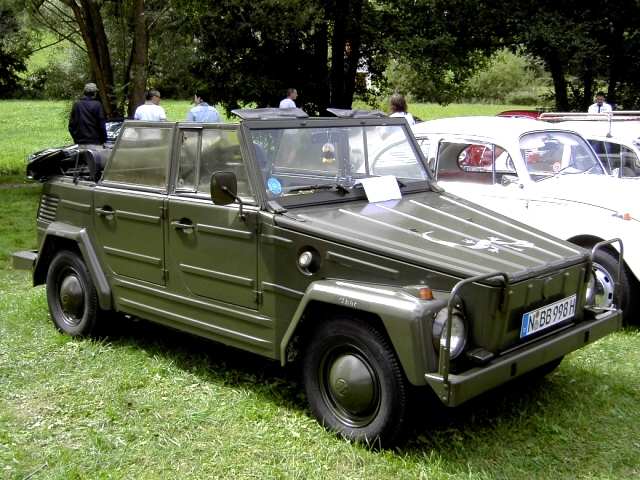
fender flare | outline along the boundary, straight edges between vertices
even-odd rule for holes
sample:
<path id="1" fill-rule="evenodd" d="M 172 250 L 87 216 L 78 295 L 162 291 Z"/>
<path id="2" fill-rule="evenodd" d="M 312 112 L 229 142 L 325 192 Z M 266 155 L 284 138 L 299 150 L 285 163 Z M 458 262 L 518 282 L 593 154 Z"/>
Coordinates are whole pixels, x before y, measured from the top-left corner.
<path id="1" fill-rule="evenodd" d="M 447 305 L 446 299 L 427 301 L 421 300 L 399 287 L 389 286 L 379 286 L 339 280 L 323 280 L 310 283 L 280 343 L 280 356 L 282 365 L 286 364 L 286 349 L 309 307 L 313 308 L 311 302 L 335 306 L 353 311 L 355 316 L 359 312 L 366 312 L 379 317 L 408 380 L 415 385 L 426 385 L 424 373 L 437 370 L 437 354 L 432 343 L 432 320 L 437 312 Z"/>
<path id="2" fill-rule="evenodd" d="M 54 243 L 58 241 L 73 242 L 78 248 L 96 288 L 100 308 L 104 310 L 110 310 L 113 304 L 111 288 L 101 266 L 86 229 L 60 222 L 52 222 L 47 228 L 43 236 L 33 273 L 34 285 L 46 283 L 46 276 L 49 263 L 55 251 Z"/>

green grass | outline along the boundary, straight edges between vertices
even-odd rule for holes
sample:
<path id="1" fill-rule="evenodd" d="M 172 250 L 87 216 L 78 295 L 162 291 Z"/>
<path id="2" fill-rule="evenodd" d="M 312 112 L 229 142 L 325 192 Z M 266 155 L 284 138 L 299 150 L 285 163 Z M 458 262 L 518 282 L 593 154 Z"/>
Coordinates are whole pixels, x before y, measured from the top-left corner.
<path id="1" fill-rule="evenodd" d="M 619 332 L 568 356 L 556 372 L 538 383 L 509 385 L 456 409 L 443 411 L 424 404 L 408 443 L 395 451 L 377 452 L 342 440 L 327 432 L 310 416 L 295 373 L 257 357 L 143 322 L 122 322 L 109 337 L 97 340 L 74 340 L 55 331 L 49 318 L 43 287 L 32 288 L 29 274 L 9 268 L 10 251 L 35 247 L 34 219 L 39 188 L 0 189 L 0 478 L 13 479 L 92 479 L 97 478 L 414 479 L 634 479 L 640 477 L 640 333 L 635 328 Z"/>
<path id="2" fill-rule="evenodd" d="M 68 115 L 71 108 L 71 101 L 32 101 L 17 100 L 13 101 L 0 101 L 0 184 L 5 176 L 24 176 L 26 158 L 28 154 L 41 149 L 69 144 L 73 142 L 67 130 Z M 494 115 L 503 110 L 519 107 L 510 105 L 474 104 L 452 104 L 444 107 L 437 104 L 410 104 L 410 111 L 424 120 L 449 116 L 468 115 Z M 176 121 L 184 120 L 191 105 L 188 100 L 163 100 L 161 104 L 165 109 L 169 120 Z M 228 121 L 222 108 L 218 108 L 224 120 Z"/>

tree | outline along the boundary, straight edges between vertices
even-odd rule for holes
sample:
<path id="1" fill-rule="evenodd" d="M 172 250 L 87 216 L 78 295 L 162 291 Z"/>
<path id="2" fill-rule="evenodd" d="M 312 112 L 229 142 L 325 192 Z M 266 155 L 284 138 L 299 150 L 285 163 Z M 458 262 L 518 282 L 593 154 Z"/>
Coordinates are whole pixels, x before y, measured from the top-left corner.
<path id="1" fill-rule="evenodd" d="M 28 55 L 28 40 L 23 33 L 18 17 L 18 12 L 13 3 L 2 0 L 0 3 L 0 31 L 2 34 L 0 37 L 0 98 L 7 98 L 16 94 L 20 89 L 20 74 L 26 70 L 25 60 Z"/>
<path id="2" fill-rule="evenodd" d="M 136 106 L 142 103 L 147 84 L 150 31 L 158 24 L 158 20 L 170 10 L 171 5 L 159 0 L 124 0 L 120 1 L 98 0 L 26 0 L 33 19 L 38 25 L 51 31 L 60 39 L 65 39 L 71 42 L 86 53 L 90 67 L 90 77 L 98 86 L 105 111 L 108 117 L 120 116 L 126 104 L 130 116 Z"/>
<path id="3" fill-rule="evenodd" d="M 212 101 L 222 103 L 228 110 L 244 104 L 254 103 L 260 106 L 276 106 L 288 87 L 296 87 L 299 92 L 299 103 L 310 113 L 322 112 L 329 106 L 350 107 L 357 89 L 356 74 L 358 69 L 367 66 L 374 76 L 383 73 L 375 56 L 379 54 L 380 34 L 373 35 L 374 26 L 380 17 L 373 2 L 362 0 L 223 0 L 205 5 L 196 0 L 183 0 L 177 3 L 182 12 L 187 14 L 193 29 L 193 41 L 197 56 L 193 71 L 201 87 Z"/>

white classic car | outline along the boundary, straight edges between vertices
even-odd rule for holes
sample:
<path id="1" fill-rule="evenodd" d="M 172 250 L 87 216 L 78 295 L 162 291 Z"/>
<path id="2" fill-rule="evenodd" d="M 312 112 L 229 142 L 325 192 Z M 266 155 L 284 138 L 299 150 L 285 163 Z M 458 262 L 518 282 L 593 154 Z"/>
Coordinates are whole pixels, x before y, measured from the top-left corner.
<path id="1" fill-rule="evenodd" d="M 541 114 L 540 119 L 555 123 L 557 128 L 569 129 L 577 132 L 589 141 L 607 171 L 614 176 L 629 177 L 640 177 L 640 112 L 632 112 L 618 111 L 614 112 L 597 114 L 550 112 Z"/>
<path id="2" fill-rule="evenodd" d="M 602 305 L 610 307 L 617 295 L 628 324 L 639 298 L 630 291 L 637 290 L 640 271 L 640 206 L 636 180 L 609 176 L 588 143 L 578 134 L 546 122 L 521 118 L 481 117 L 459 117 L 424 122 L 414 125 L 413 130 L 441 187 L 452 193 L 586 248 L 591 248 L 601 241 L 619 237 L 624 242 L 623 267 L 617 292 L 616 285 L 619 246 L 599 251 L 594 265 L 597 279 L 596 291 Z"/>

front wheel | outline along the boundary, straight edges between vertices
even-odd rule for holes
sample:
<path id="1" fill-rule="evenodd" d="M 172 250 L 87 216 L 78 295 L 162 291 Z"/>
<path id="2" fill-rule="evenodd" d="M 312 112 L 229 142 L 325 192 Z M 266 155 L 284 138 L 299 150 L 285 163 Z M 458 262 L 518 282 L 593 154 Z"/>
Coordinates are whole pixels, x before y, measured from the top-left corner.
<path id="1" fill-rule="evenodd" d="M 393 350 L 384 334 L 373 325 L 351 317 L 339 317 L 320 326 L 315 331 L 304 358 L 304 382 L 307 398 L 312 412 L 323 426 L 349 439 L 375 446 L 394 445 L 404 431 L 408 407 L 409 386 Z"/>
<path id="2" fill-rule="evenodd" d="M 593 263 L 593 268 L 596 279 L 595 305 L 602 307 L 610 307 L 614 302 L 616 295 L 618 300 L 618 306 L 622 309 L 624 322 L 628 325 L 632 319 L 632 300 L 630 296 L 630 282 L 624 264 L 621 271 L 621 275 L 617 293 L 615 290 L 615 280 L 617 276 L 618 262 L 617 258 L 609 252 L 604 250 L 598 250 L 595 255 Z"/>
<path id="3" fill-rule="evenodd" d="M 47 300 L 52 320 L 57 329 L 72 336 L 82 336 L 89 335 L 95 331 L 100 310 L 98 303 L 96 290 L 85 264 L 79 255 L 71 251 L 63 250 L 56 254 L 48 269 L 46 283 Z"/>

